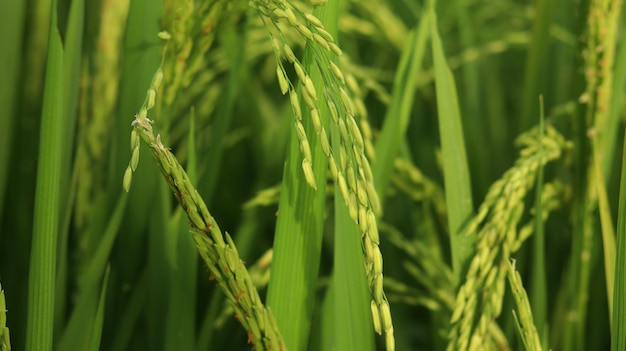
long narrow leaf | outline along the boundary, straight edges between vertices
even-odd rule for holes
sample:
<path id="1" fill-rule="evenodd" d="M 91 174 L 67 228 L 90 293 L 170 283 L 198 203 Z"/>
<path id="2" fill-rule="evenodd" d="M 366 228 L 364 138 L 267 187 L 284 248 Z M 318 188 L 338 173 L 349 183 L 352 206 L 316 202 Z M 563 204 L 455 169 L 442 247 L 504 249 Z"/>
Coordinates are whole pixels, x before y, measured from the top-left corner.
<path id="1" fill-rule="evenodd" d="M 435 1 L 432 1 L 430 10 L 431 22 L 431 38 L 433 54 L 438 112 L 443 161 L 446 204 L 448 209 L 448 220 L 452 257 L 452 266 L 458 282 L 463 266 L 472 251 L 472 245 L 474 237 L 460 233 L 463 226 L 470 218 L 473 212 L 472 198 L 470 182 L 470 175 L 466 155 L 462 124 L 454 78 L 447 64 L 441 40 L 439 36 L 435 11 Z"/>
<path id="2" fill-rule="evenodd" d="M 79 293 L 75 303 L 74 308 L 65 328 L 56 345 L 56 350 L 65 350 L 69 351 L 84 348 L 88 343 L 88 339 L 91 334 L 93 329 L 96 328 L 97 303 L 99 291 L 98 286 L 100 285 L 107 268 L 107 263 L 121 224 L 123 214 L 126 208 L 127 198 L 127 194 L 122 194 L 119 199 L 114 211 L 111 216 L 106 229 L 102 238 L 98 244 L 98 249 L 90 260 L 82 275 L 78 276 L 78 283 Z"/>
<path id="3" fill-rule="evenodd" d="M 84 15 L 85 11 L 84 0 L 75 0 L 71 5 L 64 43 L 64 59 L 63 68 L 65 76 L 64 81 L 63 113 L 65 120 L 63 131 L 64 148 L 61 168 L 62 174 L 60 189 L 61 196 L 60 201 L 61 212 L 60 216 L 61 220 L 60 231 L 58 240 L 59 246 L 55 298 L 55 331 L 60 330 L 66 317 L 66 301 L 68 264 L 67 255 L 69 236 L 69 229 L 74 202 L 72 189 L 74 180 L 71 175 L 72 161 L 74 154 L 75 142 L 74 144 L 77 116 L 77 105 L 79 89 L 79 75 L 84 28 Z"/>
<path id="4" fill-rule="evenodd" d="M 384 200 L 384 196 L 393 168 L 393 164 L 407 129 L 416 89 L 416 76 L 423 61 L 429 32 L 429 17 L 427 13 L 421 20 L 419 26 L 413 30 L 407 40 L 394 81 L 392 96 L 380 135 L 376 143 L 376 155 L 379 155 L 371 168 L 374 175 L 376 189 L 382 202 Z"/>
<path id="5" fill-rule="evenodd" d="M 534 318 L 534 322 L 542 341 L 547 340 L 547 330 L 546 326 L 548 313 L 547 298 L 547 289 L 545 255 L 545 240 L 544 219 L 542 215 L 544 206 L 542 196 L 544 185 L 544 167 L 542 163 L 538 171 L 535 198 L 535 210 L 537 214 L 535 221 L 535 233 L 533 238 L 532 287 L 531 294 L 532 310 Z M 543 97 L 540 97 L 540 128 L 541 138 L 545 136 L 544 122 L 544 114 Z M 541 157 L 544 157 L 543 152 L 543 143 L 540 143 Z M 548 346 L 543 344 L 544 349 Z M 512 277 L 509 275 L 510 282 Z M 519 300 L 516 301 L 519 306 Z"/>
<path id="6" fill-rule="evenodd" d="M 302 156 L 296 130 L 292 128 L 288 154 L 284 169 L 274 243 L 274 259 L 272 265 L 272 274 L 268 289 L 267 303 L 273 312 L 288 349 L 304 350 L 308 341 L 314 304 L 314 292 L 316 287 L 321 251 L 325 206 L 325 193 L 320 183 L 317 190 L 311 188 L 302 173 Z M 318 181 L 326 179 L 328 163 L 317 138 L 309 138 L 314 178 Z M 338 6 L 335 2 L 322 8 L 317 8 L 314 13 L 325 25 L 330 34 L 336 33 L 336 27 Z M 312 85 L 321 87 L 324 81 L 315 61 L 314 49 L 308 44 L 302 66 L 309 72 Z M 316 135 L 315 130 L 310 118 L 304 118 L 303 123 L 307 135 Z M 323 126 L 328 126 L 329 114 L 323 107 L 320 111 L 320 119 Z M 321 89 L 317 94 L 323 96 Z"/>
<path id="7" fill-rule="evenodd" d="M 53 341 L 54 297 L 57 257 L 57 241 L 59 222 L 60 189 L 63 153 L 64 120 L 63 111 L 63 48 L 57 25 L 56 1 L 52 1 L 48 57 L 45 84 L 37 178 L 35 205 L 35 212 L 29 278 L 29 296 L 26 350 L 39 351 L 51 350 Z"/>
<path id="8" fill-rule="evenodd" d="M 613 351 L 622 351 L 626 350 L 626 139 L 622 155 L 622 168 L 619 201 L 619 209 L 617 233 L 617 244 L 616 251 L 617 259 L 614 284 L 614 302 L 613 307 L 611 349 Z"/>
<path id="9" fill-rule="evenodd" d="M 102 334 L 103 325 L 105 310 L 105 303 L 106 293 L 108 286 L 108 282 L 110 270 L 111 268 L 107 267 L 102 284 L 96 315 L 91 334 L 91 337 L 88 349 L 91 351 L 96 351 L 100 350 L 100 345 Z"/>

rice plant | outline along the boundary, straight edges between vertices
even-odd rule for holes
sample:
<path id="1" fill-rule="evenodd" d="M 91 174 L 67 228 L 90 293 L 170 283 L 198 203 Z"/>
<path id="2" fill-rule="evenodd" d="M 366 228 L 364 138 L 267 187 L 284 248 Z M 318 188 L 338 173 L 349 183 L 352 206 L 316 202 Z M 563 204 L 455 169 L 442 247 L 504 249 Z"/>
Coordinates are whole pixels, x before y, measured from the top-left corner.
<path id="1" fill-rule="evenodd" d="M 492 1 L 166 0 L 158 2 L 141 0 L 35 0 L 0 3 L 0 78 L 0 290 L 0 351 L 9 350 L 450 350 L 626 350 L 626 44 L 626 6 L 620 0 L 560 1 Z"/>

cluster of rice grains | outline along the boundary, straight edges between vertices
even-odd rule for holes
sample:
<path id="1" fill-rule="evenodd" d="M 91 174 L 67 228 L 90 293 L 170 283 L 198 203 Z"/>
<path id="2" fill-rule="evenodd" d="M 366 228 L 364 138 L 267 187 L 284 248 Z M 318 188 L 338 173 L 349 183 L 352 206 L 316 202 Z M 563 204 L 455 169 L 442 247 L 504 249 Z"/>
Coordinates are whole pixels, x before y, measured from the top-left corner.
<path id="1" fill-rule="evenodd" d="M 547 126 L 545 136 L 536 129 L 522 135 L 517 139 L 517 144 L 521 146 L 520 157 L 512 168 L 507 171 L 504 176 L 493 184 L 478 212 L 466 229 L 467 233 L 477 233 L 476 252 L 470 263 L 465 280 L 456 297 L 456 307 L 451 318 L 451 327 L 447 351 L 482 350 L 486 344 L 494 344 L 498 331 L 494 324 L 501 311 L 505 279 L 511 254 L 518 249 L 523 239 L 522 234 L 516 229 L 524 210 L 524 198 L 535 183 L 535 179 L 540 166 L 559 158 L 562 150 L 569 145 L 554 128 Z"/>
<path id="2" fill-rule="evenodd" d="M 270 310 L 265 308 L 253 283 L 252 279 L 243 262 L 239 257 L 237 250 L 229 234 L 223 235 L 219 227 L 209 212 L 206 205 L 184 170 L 171 151 L 162 144 L 160 134 L 154 135 L 152 121 L 146 115 L 155 105 L 156 94 L 161 84 L 163 77 L 162 67 L 159 67 L 153 78 L 144 103 L 132 124 L 131 141 L 132 158 L 124 176 L 123 184 L 125 191 L 129 190 L 133 173 L 138 166 L 140 138 L 149 145 L 160 169 L 175 195 L 187 214 L 192 234 L 201 257 L 210 270 L 212 279 L 216 279 L 220 287 L 233 306 L 236 317 L 248 332 L 249 342 L 253 344 L 256 350 L 286 350 L 285 345 Z M 161 32 L 158 36 L 166 41 L 170 38 L 169 33 Z"/>
<path id="3" fill-rule="evenodd" d="M 381 213 L 380 203 L 374 187 L 372 172 L 366 154 L 373 156 L 373 146 L 371 142 L 371 130 L 366 117 L 366 111 L 356 79 L 352 75 L 344 74 L 331 57 L 344 55 L 334 41 L 333 37 L 316 17 L 300 10 L 289 1 L 279 0 L 273 1 L 253 0 L 249 2 L 259 13 L 268 27 L 277 61 L 277 75 L 281 92 L 289 95 L 295 119 L 295 127 L 303 159 L 302 164 L 303 172 L 307 182 L 312 188 L 317 189 L 317 184 L 312 168 L 311 152 L 306 131 L 302 122 L 303 115 L 299 97 L 286 72 L 283 62 L 289 62 L 293 67 L 301 84 L 301 94 L 325 156 L 327 157 L 331 176 L 338 186 L 352 218 L 359 226 L 362 237 L 366 271 L 371 295 L 371 310 L 375 331 L 379 334 L 385 333 L 387 350 L 395 350 L 395 344 L 390 308 L 383 291 L 382 256 L 379 247 L 379 237 L 376 219 L 376 215 Z M 285 28 L 294 28 L 305 40 L 323 77 L 323 97 L 318 98 L 317 89 L 302 64 L 296 57 L 284 38 L 280 22 L 286 22 Z M 329 111 L 338 134 L 339 145 L 330 145 L 328 133 L 320 120 L 319 100 L 323 100 Z M 310 1 L 311 4 L 317 6 L 324 5 L 326 1 Z M 359 117 L 360 127 L 357 121 Z"/>

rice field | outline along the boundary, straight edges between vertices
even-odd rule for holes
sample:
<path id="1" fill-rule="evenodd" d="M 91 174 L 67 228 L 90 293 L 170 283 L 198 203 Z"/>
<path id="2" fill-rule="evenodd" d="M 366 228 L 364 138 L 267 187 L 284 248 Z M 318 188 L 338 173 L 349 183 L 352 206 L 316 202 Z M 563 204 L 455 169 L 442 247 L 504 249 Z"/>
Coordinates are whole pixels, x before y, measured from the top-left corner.
<path id="1" fill-rule="evenodd" d="M 93 350 L 304 350 L 308 351 L 479 350 L 626 350 L 626 5 L 620 0 L 565 1 L 477 0 L 436 1 L 222 0 L 31 0 L 0 2 L 0 351 Z"/>

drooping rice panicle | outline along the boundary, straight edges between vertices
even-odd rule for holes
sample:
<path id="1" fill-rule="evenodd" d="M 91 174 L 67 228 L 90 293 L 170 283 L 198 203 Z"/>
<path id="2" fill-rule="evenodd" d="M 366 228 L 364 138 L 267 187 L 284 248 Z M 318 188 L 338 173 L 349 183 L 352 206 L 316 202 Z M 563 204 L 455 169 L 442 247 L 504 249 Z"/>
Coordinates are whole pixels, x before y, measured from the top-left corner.
<path id="1" fill-rule="evenodd" d="M 289 93 L 295 120 L 296 133 L 303 156 L 302 167 L 305 178 L 311 187 L 317 188 L 317 183 L 310 168 L 309 138 L 301 124 L 301 105 L 297 101 L 296 87 L 289 78 L 284 63 L 292 64 L 302 87 L 299 91 L 323 147 L 324 154 L 328 159 L 332 177 L 339 187 L 352 219 L 359 225 L 363 242 L 366 271 L 373 303 L 379 313 L 373 313 L 372 317 L 377 319 L 385 333 L 387 349 L 394 350 L 395 344 L 390 309 L 383 291 L 382 258 L 378 244 L 378 227 L 373 225 L 376 215 L 380 215 L 382 210 L 378 196 L 374 188 L 371 170 L 365 150 L 369 149 L 368 155 L 373 156 L 373 147 L 371 143 L 371 131 L 365 115 L 366 110 L 362 101 L 358 84 L 352 75 L 347 75 L 339 68 L 332 58 L 343 54 L 333 37 L 313 15 L 305 13 L 290 1 L 250 1 L 250 5 L 257 10 L 268 29 L 277 60 L 277 77 L 283 94 Z M 317 88 L 313 84 L 308 74 L 288 43 L 279 23 L 284 23 L 289 28 L 298 32 L 313 52 L 313 56 L 323 79 L 322 96 L 317 95 Z M 329 135 L 317 118 L 318 108 L 325 103 L 330 111 L 333 122 L 339 130 L 339 145 L 334 148 L 328 144 Z M 364 139 L 359 124 L 367 133 Z"/>
<path id="2" fill-rule="evenodd" d="M 554 128 L 548 126 L 543 137 L 535 129 L 520 136 L 516 143 L 521 146 L 520 156 L 513 167 L 506 172 L 503 177 L 492 185 L 476 215 L 465 228 L 466 233 L 477 232 L 477 238 L 475 255 L 470 262 L 465 281 L 459 289 L 456 299 L 456 307 L 451 318 L 451 326 L 447 350 L 479 350 L 483 342 L 491 336 L 490 324 L 500 315 L 504 290 L 504 281 L 506 274 L 506 266 L 512 252 L 519 247 L 519 232 L 517 227 L 524 209 L 524 198 L 535 183 L 535 177 L 540 166 L 560 157 L 562 151 L 568 144 Z"/>
<path id="3" fill-rule="evenodd" d="M 155 136 L 151 122 L 146 113 L 155 106 L 155 97 L 162 81 L 163 73 L 161 65 L 157 70 L 153 78 L 144 103 L 132 124 L 131 145 L 133 156 L 124 176 L 124 189 L 129 190 L 133 172 L 137 166 L 138 159 L 136 155 L 140 144 L 140 139 L 149 145 L 160 169 L 176 198 L 187 214 L 192 236 L 196 244 L 199 254 L 211 272 L 212 279 L 216 279 L 220 287 L 234 308 L 235 316 L 248 332 L 248 341 L 254 345 L 255 350 L 285 350 L 284 343 L 270 310 L 264 307 L 251 277 L 239 255 L 229 233 L 222 234 L 221 230 L 183 168 L 169 148 L 163 145 L 160 134 Z M 165 31 L 158 35 L 162 40 L 168 40 L 172 37 Z"/>

